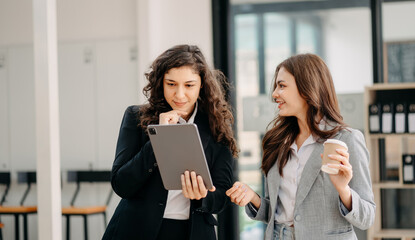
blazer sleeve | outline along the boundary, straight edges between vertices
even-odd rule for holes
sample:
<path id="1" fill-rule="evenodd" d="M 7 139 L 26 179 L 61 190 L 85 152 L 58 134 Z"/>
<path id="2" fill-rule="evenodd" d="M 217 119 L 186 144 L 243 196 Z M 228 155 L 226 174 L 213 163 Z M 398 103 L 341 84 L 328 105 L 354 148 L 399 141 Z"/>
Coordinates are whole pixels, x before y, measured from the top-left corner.
<path id="1" fill-rule="evenodd" d="M 215 148 L 214 157 L 215 158 L 214 165 L 211 167 L 210 172 L 213 183 L 216 189 L 213 193 L 209 191 L 206 197 L 200 200 L 194 200 L 196 208 L 195 211 L 200 212 L 204 212 L 214 214 L 221 212 L 226 206 L 229 201 L 229 199 L 224 192 L 231 187 L 233 182 L 233 168 L 234 160 L 229 148 L 221 144 L 217 144 Z"/>
<path id="2" fill-rule="evenodd" d="M 150 141 L 143 141 L 143 130 L 138 126 L 138 106 L 130 106 L 125 111 L 120 130 L 116 150 L 116 154 L 112 169 L 111 182 L 113 190 L 122 198 L 129 198 L 139 193 L 140 190 L 147 180 L 155 170 L 156 166 L 156 161 Z"/>
<path id="3" fill-rule="evenodd" d="M 349 223 L 363 230 L 367 229 L 374 223 L 376 205 L 375 205 L 369 169 L 369 154 L 365 144 L 363 135 L 360 131 L 352 129 L 348 139 L 345 139 L 349 149 L 349 160 L 353 170 L 353 176 L 349 184 L 352 194 L 352 210 L 345 215 L 342 214 Z M 339 197 L 339 210 L 341 213 L 341 205 L 342 203 Z"/>
<path id="4" fill-rule="evenodd" d="M 253 204 L 249 203 L 245 206 L 245 211 L 246 213 L 251 219 L 261 221 L 265 223 L 268 223 L 270 218 L 270 213 L 269 215 L 270 209 L 270 201 L 269 196 L 267 179 L 265 179 L 265 188 L 264 186 L 265 192 L 265 197 L 260 197 L 261 201 L 261 203 L 259 209 L 256 209 Z"/>

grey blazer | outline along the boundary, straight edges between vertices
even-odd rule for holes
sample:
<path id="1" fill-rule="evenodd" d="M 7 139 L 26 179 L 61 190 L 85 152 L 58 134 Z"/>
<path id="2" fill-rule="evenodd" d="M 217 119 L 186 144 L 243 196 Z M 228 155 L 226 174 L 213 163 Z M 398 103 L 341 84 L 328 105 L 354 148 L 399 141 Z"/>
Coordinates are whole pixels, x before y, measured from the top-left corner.
<path id="1" fill-rule="evenodd" d="M 348 146 L 349 160 L 353 168 L 353 176 L 349 184 L 352 194 L 352 210 L 344 216 L 340 207 L 341 203 L 339 196 L 328 175 L 320 170 L 321 164 L 320 154 L 323 153 L 323 144 L 320 142 L 310 156 L 304 168 L 298 187 L 296 195 L 296 201 L 294 209 L 294 223 L 295 239 L 300 240 L 305 239 L 310 240 L 333 239 L 339 240 L 346 239 L 357 239 L 353 227 L 363 229 L 367 229 L 373 224 L 375 216 L 375 206 L 369 169 L 369 155 L 365 143 L 363 135 L 360 131 L 352 129 L 347 129 L 339 132 L 334 138 L 344 141 Z M 275 163 L 268 173 L 265 182 L 265 197 L 261 197 L 261 203 L 260 207 L 257 211 L 252 205 L 248 204 L 245 209 L 248 216 L 253 219 L 265 222 L 267 226 L 264 239 L 271 240 L 273 236 L 275 214 L 277 206 L 277 199 L 281 177 Z"/>

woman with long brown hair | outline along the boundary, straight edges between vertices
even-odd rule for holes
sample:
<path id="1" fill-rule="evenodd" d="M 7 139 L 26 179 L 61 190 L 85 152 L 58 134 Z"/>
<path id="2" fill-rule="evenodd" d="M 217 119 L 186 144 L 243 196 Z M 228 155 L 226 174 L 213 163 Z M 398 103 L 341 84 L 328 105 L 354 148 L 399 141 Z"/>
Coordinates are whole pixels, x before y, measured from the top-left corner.
<path id="1" fill-rule="evenodd" d="M 321 58 L 313 54 L 300 54 L 287 59 L 276 67 L 272 96 L 279 109 L 279 113 L 272 122 L 262 141 L 263 157 L 261 168 L 265 175 L 265 197 L 260 197 L 245 183 L 237 182 L 226 192 L 232 202 L 245 207 L 248 216 L 256 220 L 260 220 L 268 224 L 265 234 L 265 239 L 357 239 L 353 227 L 367 229 L 374 222 L 375 208 L 369 170 L 369 157 L 363 135 L 360 131 L 347 127 L 341 116 L 332 78 L 328 68 Z M 328 174 L 322 171 L 321 159 L 323 151 L 323 144 L 328 138 L 345 143 L 348 150 L 337 148 L 336 153 L 327 156 L 338 163 L 323 166 L 336 170 L 338 174 Z"/>
<path id="2" fill-rule="evenodd" d="M 225 194 L 226 190 L 232 186 L 232 179 L 233 157 L 237 156 L 237 148 L 232 129 L 233 117 L 229 104 L 225 99 L 224 88 L 226 84 L 224 76 L 220 71 L 210 69 L 201 51 L 197 46 L 185 45 L 178 45 L 167 50 L 154 60 L 150 70 L 146 75 L 148 83 L 143 90 L 148 99 L 148 104 L 128 107 L 124 115 L 120 130 L 111 180 L 114 191 L 122 198 L 106 230 L 103 239 L 139 239 L 143 240 L 184 239 L 211 240 L 216 238 L 214 227 L 217 223 L 212 214 L 218 213 L 224 209 L 229 200 Z M 182 190 L 166 190 L 163 186 L 162 180 L 146 130 L 149 124 L 176 124 L 179 123 L 193 123 L 197 125 L 214 186 L 212 189 L 206 189 L 202 177 L 193 172 L 186 171 L 182 176 L 178 176 L 182 182 Z M 179 142 L 181 136 L 176 136 Z"/>

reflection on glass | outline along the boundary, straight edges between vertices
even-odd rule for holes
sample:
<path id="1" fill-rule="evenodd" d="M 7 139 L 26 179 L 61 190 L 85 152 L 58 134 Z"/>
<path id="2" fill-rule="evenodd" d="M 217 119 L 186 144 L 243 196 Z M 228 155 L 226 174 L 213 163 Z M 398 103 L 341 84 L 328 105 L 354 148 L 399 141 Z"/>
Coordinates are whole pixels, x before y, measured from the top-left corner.
<path id="1" fill-rule="evenodd" d="M 291 31 L 289 19 L 285 16 L 280 14 L 274 13 L 270 13 L 264 15 L 265 33 L 265 90 L 268 95 L 271 88 L 272 82 L 275 72 L 276 66 L 285 59 L 291 55 L 291 46 L 292 40 L 290 31 Z"/>
<path id="2" fill-rule="evenodd" d="M 259 169 L 260 155 L 260 140 L 259 133 L 255 132 L 248 132 L 243 130 L 243 107 L 242 102 L 244 97 L 257 96 L 259 91 L 258 48 L 257 28 L 258 22 L 258 18 L 257 14 L 243 14 L 235 16 L 235 63 L 237 99 L 236 110 L 238 121 L 238 142 L 241 152 L 238 161 L 240 171 L 239 180 L 247 184 L 259 193 L 262 194 L 261 184 L 262 186 L 261 175 Z M 261 239 L 263 235 L 262 223 L 250 219 L 246 216 L 244 208 L 239 207 L 240 236 L 241 240 L 256 239 Z"/>
<path id="3" fill-rule="evenodd" d="M 415 21 L 415 1 L 406 1 L 404 2 L 386 2 L 382 5 L 383 25 L 382 34 L 383 32 L 384 50 L 384 65 L 385 71 L 384 82 L 392 83 L 401 82 L 415 82 L 415 33 L 413 24 Z"/>
<path id="4" fill-rule="evenodd" d="M 236 84 L 238 96 L 255 96 L 258 91 L 258 65 L 257 58 L 258 60 L 256 25 L 257 27 L 257 16 L 253 14 L 246 14 L 242 15 L 235 16 L 235 42 L 236 50 L 235 55 L 236 65 L 236 72 L 237 84 Z"/>
<path id="5" fill-rule="evenodd" d="M 320 56 L 321 54 L 318 49 L 318 41 L 320 37 L 320 27 L 321 29 L 319 18 L 314 16 L 310 16 L 298 20 L 296 30 L 297 53 L 318 53 Z"/>
<path id="6" fill-rule="evenodd" d="M 249 218 L 245 212 L 245 208 L 239 207 L 239 219 L 241 232 L 240 237 L 241 240 L 262 239 L 263 237 L 263 223 L 259 221 L 254 221 Z M 262 185 L 261 181 L 262 177 L 261 173 L 256 167 L 256 169 L 241 171 L 239 175 L 239 178 L 251 187 L 256 193 L 262 194 Z"/>

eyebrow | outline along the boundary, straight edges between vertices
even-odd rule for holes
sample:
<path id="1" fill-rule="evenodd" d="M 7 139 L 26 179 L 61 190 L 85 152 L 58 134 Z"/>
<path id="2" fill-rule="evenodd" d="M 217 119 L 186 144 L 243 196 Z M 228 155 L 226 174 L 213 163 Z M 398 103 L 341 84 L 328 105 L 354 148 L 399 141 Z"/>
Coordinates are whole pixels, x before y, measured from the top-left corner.
<path id="1" fill-rule="evenodd" d="M 280 82 L 285 82 L 285 80 L 277 80 L 277 84 L 282 83 Z"/>
<path id="2" fill-rule="evenodd" d="M 175 82 L 177 82 L 175 80 L 171 79 L 169 79 L 165 78 L 166 81 Z M 189 81 L 185 81 L 185 83 L 194 82 L 198 81 L 196 80 L 187 80 Z"/>

